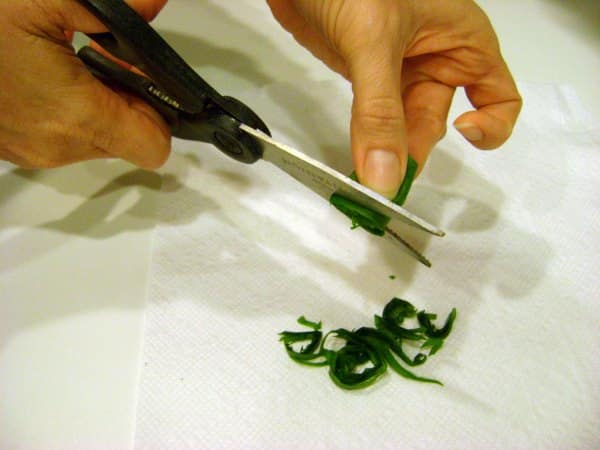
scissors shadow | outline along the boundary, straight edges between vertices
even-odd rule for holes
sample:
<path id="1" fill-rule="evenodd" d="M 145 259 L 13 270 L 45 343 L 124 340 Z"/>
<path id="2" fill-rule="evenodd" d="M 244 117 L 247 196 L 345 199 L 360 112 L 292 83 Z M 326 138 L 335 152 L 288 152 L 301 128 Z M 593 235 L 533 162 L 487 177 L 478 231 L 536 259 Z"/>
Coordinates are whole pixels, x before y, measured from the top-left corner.
<path id="1" fill-rule="evenodd" d="M 106 239 L 121 233 L 151 229 L 158 223 L 187 223 L 202 213 L 217 207 L 211 199 L 180 184 L 167 173 L 163 175 L 138 169 L 130 170 L 125 163 L 95 161 L 72 167 L 51 171 L 31 171 L 16 169 L 0 176 L 0 203 L 27 191 L 34 185 L 43 185 L 48 191 L 44 196 L 48 203 L 62 204 L 52 199 L 62 195 L 82 197 L 76 206 L 56 211 L 46 210 L 25 215 L 18 214 L 19 219 L 12 221 L 5 216 L 0 224 L 0 228 L 14 228 L 19 230 L 1 243 L 2 251 L 11 255 L 10 261 L 6 258 L 0 266 L 0 272 L 8 272 L 69 242 L 68 236 L 78 236 L 93 239 Z M 174 214 L 156 218 L 156 205 L 161 196 L 168 196 L 186 206 Z M 90 192 L 79 180 L 87 180 L 88 185 L 93 177 L 110 180 L 96 190 Z M 49 231 L 43 235 L 28 232 L 29 228 Z M 165 182 L 170 186 L 169 192 L 161 191 L 161 186 Z"/>

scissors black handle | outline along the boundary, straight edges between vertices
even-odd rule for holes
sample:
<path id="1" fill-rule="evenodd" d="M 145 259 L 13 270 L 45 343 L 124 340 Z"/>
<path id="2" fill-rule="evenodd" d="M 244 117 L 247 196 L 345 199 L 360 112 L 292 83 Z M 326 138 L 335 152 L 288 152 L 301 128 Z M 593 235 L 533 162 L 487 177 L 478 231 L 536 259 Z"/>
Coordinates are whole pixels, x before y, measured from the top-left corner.
<path id="1" fill-rule="evenodd" d="M 195 72 L 162 38 L 150 25 L 122 0 L 78 0 L 108 28 L 109 32 L 89 35 L 89 37 L 114 56 L 140 69 L 147 77 L 137 74 L 115 63 L 90 47 L 84 47 L 77 54 L 95 76 L 104 82 L 129 91 L 146 101 L 158 111 L 169 124 L 175 137 L 212 143 L 226 154 L 241 162 L 252 163 L 262 157 L 262 148 L 255 138 L 240 130 L 239 125 L 244 124 L 270 134 L 266 125 L 249 107 L 236 99 L 221 95 Z"/>

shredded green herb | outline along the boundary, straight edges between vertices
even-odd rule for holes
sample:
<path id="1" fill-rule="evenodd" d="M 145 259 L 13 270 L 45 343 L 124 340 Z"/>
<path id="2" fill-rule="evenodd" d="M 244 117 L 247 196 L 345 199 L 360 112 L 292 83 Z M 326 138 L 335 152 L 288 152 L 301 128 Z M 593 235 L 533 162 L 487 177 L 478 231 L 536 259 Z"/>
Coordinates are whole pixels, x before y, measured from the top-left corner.
<path id="1" fill-rule="evenodd" d="M 367 207 L 361 205 L 339 194 L 334 193 L 330 198 L 330 203 L 336 207 L 341 212 L 351 219 L 352 223 L 352 229 L 360 227 L 371 233 L 379 236 L 383 236 L 385 232 L 385 229 L 391 218 L 374 211 Z"/>
<path id="2" fill-rule="evenodd" d="M 391 201 L 401 206 L 404 204 L 412 186 L 415 177 L 418 169 L 418 164 L 409 154 L 407 162 L 407 168 L 405 176 L 401 185 L 396 195 Z"/>
<path id="3" fill-rule="evenodd" d="M 352 331 L 341 328 L 335 329 L 324 335 L 321 330 L 323 324 L 307 320 L 303 315 L 298 319 L 298 323 L 312 330 L 303 332 L 283 331 L 279 335 L 290 358 L 301 364 L 313 366 L 328 366 L 330 379 L 341 388 L 351 390 L 365 388 L 376 382 L 387 370 L 388 366 L 400 376 L 416 381 L 443 385 L 440 381 L 419 376 L 407 369 L 401 362 L 410 367 L 420 366 L 441 348 L 444 341 L 450 333 L 456 317 L 455 307 L 448 316 L 443 327 L 438 329 L 431 321 L 436 319 L 436 315 L 423 310 L 419 311 L 410 303 L 399 298 L 392 298 L 385 307 L 381 315 L 374 315 L 374 327 L 362 327 Z M 419 344 L 422 350 L 429 349 L 427 354 L 420 352 L 411 358 L 404 349 L 403 345 L 406 341 L 414 346 Z M 327 345 L 332 337 L 344 342 L 343 346 L 336 350 Z M 406 319 L 416 319 L 418 327 L 408 328 L 403 326 Z"/>
<path id="4" fill-rule="evenodd" d="M 391 218 L 374 211 L 369 208 L 359 204 L 339 194 L 335 193 L 330 198 L 330 203 L 338 210 L 351 219 L 352 223 L 351 229 L 360 227 L 372 234 L 383 236 L 385 232 L 385 229 Z M 401 206 L 405 202 L 417 172 L 418 164 L 410 155 L 407 162 L 407 168 L 405 176 L 401 185 L 396 195 L 391 201 Z M 353 172 L 349 177 L 355 181 L 358 181 L 356 174 Z"/>

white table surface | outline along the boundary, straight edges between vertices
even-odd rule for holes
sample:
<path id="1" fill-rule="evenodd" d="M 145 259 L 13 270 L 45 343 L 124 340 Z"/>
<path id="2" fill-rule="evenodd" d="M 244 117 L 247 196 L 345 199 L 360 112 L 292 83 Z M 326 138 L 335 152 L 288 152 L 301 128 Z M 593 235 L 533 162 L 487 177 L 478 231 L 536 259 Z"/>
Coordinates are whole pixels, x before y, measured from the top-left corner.
<path id="1" fill-rule="evenodd" d="M 155 224 L 154 205 L 160 195 L 161 175 L 140 171 L 122 162 L 91 162 L 57 170 L 26 172 L 0 162 L 0 449 L 53 449 L 131 448 L 133 443 L 136 385 L 138 377 L 148 270 L 152 251 L 152 232 Z M 234 95 L 250 87 L 248 80 L 259 83 L 284 77 L 286 68 L 271 62 L 272 50 L 284 51 L 298 66 L 325 79 L 333 75 L 299 47 L 270 18 L 263 2 L 250 0 L 232 2 L 227 6 L 213 6 L 219 3 L 196 0 L 172 0 L 154 25 L 214 86 L 228 86 L 227 93 Z M 503 52 L 517 80 L 571 84 L 594 116 L 600 118 L 600 91 L 597 84 L 600 71 L 600 3 L 595 0 L 479 0 L 479 4 L 487 11 L 501 40 Z M 251 52 L 252 42 L 236 42 L 228 37 L 227 28 L 241 22 L 270 42 Z M 251 77 L 235 75 L 249 67 L 254 71 Z M 226 62 L 215 68 L 209 61 L 224 57 Z M 203 53 L 189 43 L 203 41 Z"/>

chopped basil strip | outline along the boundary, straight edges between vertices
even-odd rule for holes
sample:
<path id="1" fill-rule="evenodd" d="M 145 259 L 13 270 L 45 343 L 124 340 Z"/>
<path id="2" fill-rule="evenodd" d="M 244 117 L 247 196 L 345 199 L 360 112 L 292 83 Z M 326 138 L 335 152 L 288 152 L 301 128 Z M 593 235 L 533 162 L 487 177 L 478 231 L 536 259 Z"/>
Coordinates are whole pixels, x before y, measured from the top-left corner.
<path id="1" fill-rule="evenodd" d="M 443 327 L 438 329 L 432 322 L 436 316 L 425 311 L 417 311 L 415 307 L 407 301 L 394 297 L 386 305 L 381 316 L 375 315 L 374 320 L 375 327 L 363 327 L 352 331 L 340 328 L 331 331 L 324 336 L 321 330 L 321 322 L 309 321 L 302 315 L 297 322 L 313 331 L 299 332 L 284 331 L 280 333 L 280 338 L 290 358 L 301 364 L 313 366 L 328 366 L 330 379 L 339 387 L 350 390 L 368 387 L 378 380 L 387 370 L 388 366 L 402 377 L 416 381 L 443 385 L 438 380 L 418 376 L 406 368 L 402 363 L 410 367 L 420 366 L 426 362 L 428 355 L 419 352 L 411 358 L 403 348 L 404 341 L 421 344 L 421 349 L 430 348 L 429 356 L 433 355 L 441 348 L 444 341 L 450 333 L 456 317 L 456 309 L 452 309 Z M 344 342 L 343 346 L 336 350 L 327 347 L 326 342 L 332 336 Z M 415 328 L 407 328 L 403 326 L 405 319 L 412 319 L 418 321 L 419 326 Z"/>
<path id="2" fill-rule="evenodd" d="M 341 212 L 351 219 L 352 223 L 352 228 L 362 227 L 367 231 L 376 235 L 381 236 L 385 233 L 385 229 L 390 219 L 386 216 L 361 205 L 341 195 L 334 193 L 330 198 L 330 202 Z"/>
<path id="3" fill-rule="evenodd" d="M 407 162 L 407 168 L 405 176 L 401 185 L 396 195 L 392 201 L 397 204 L 401 206 L 404 204 L 412 186 L 415 177 L 418 169 L 418 165 L 416 161 L 409 155 Z"/>
<path id="4" fill-rule="evenodd" d="M 330 198 L 330 203 L 345 215 L 351 219 L 352 223 L 351 229 L 360 227 L 373 234 L 380 236 L 384 235 L 386 227 L 390 220 L 390 218 L 358 203 L 339 194 L 335 193 Z M 405 176 L 401 185 L 396 195 L 391 201 L 401 206 L 404 204 L 410 190 L 418 168 L 418 163 L 409 155 L 407 163 L 407 168 Z M 353 172 L 349 177 L 355 181 L 358 181 L 356 174 Z"/>

